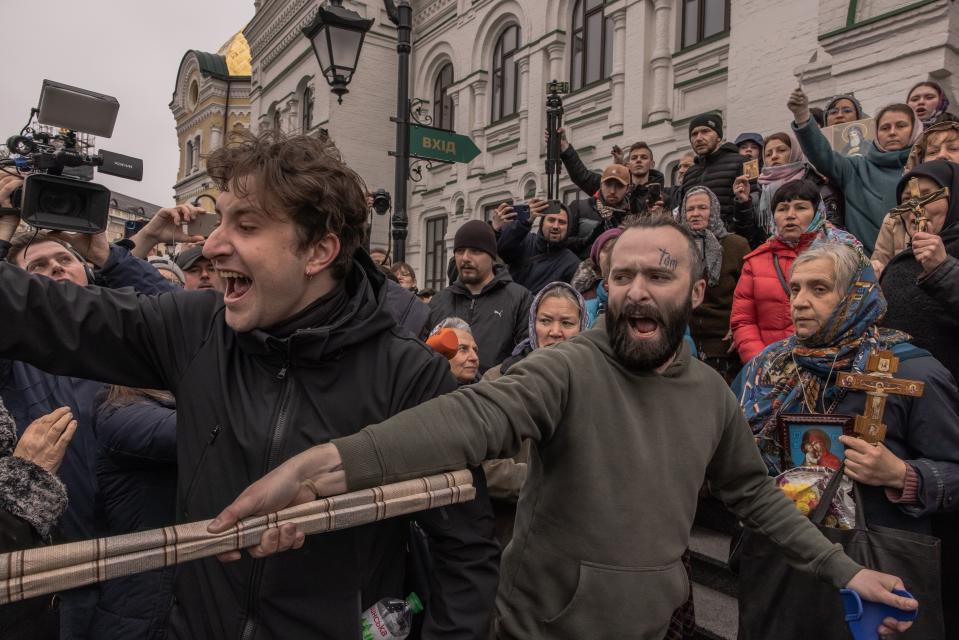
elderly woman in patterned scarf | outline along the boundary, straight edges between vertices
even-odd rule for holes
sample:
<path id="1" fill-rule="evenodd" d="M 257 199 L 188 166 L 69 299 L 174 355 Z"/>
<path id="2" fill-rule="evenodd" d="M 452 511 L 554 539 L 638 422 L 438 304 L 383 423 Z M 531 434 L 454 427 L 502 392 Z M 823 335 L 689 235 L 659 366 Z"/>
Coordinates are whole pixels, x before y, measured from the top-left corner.
<path id="1" fill-rule="evenodd" d="M 727 231 L 721 219 L 720 204 L 716 195 L 706 187 L 695 187 L 687 191 L 679 212 L 678 221 L 692 233 L 700 250 L 706 273 L 707 286 L 702 304 L 692 311 L 689 328 L 701 359 L 722 375 L 729 382 L 735 377 L 741 366 L 732 343 L 732 334 L 729 328 L 734 291 L 742 271 L 744 257 L 749 253 L 749 245 L 743 237 Z"/>
<path id="2" fill-rule="evenodd" d="M 780 443 L 776 417 L 786 413 L 857 415 L 864 411 L 865 393 L 836 385 L 838 374 L 864 371 L 870 353 L 886 349 L 901 359 L 896 377 L 923 382 L 926 390 L 922 398 L 889 395 L 883 419 L 887 427 L 884 443 L 874 446 L 856 437 L 840 436 L 845 449 L 845 473 L 861 485 L 868 523 L 928 533 L 931 525 L 928 515 L 946 509 L 946 498 L 959 490 L 959 397 L 948 370 L 926 351 L 912 346 L 908 334 L 878 327 L 888 307 L 871 267 L 861 252 L 848 245 L 828 241 L 815 244 L 795 260 L 790 279 L 791 311 L 797 334 L 769 346 L 746 367 L 739 381 L 741 405 L 772 474 L 780 473 Z"/>

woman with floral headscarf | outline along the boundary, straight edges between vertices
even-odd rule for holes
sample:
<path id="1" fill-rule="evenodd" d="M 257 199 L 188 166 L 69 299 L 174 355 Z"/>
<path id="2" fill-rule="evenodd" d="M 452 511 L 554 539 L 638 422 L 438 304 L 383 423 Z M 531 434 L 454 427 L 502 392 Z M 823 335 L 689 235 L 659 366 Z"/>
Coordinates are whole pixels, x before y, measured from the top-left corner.
<path id="1" fill-rule="evenodd" d="M 825 219 L 818 186 L 810 180 L 788 182 L 778 189 L 771 203 L 774 213 L 775 235 L 745 257 L 743 271 L 735 290 L 730 321 L 734 341 L 742 362 L 746 363 L 760 352 L 767 345 L 791 335 L 794 330 L 789 312 L 788 278 L 793 261 L 816 240 L 831 237 L 853 244 L 859 244 L 851 235 L 830 225 Z"/>
<path id="2" fill-rule="evenodd" d="M 888 396 L 883 417 L 886 428 L 885 439 L 875 446 L 857 437 L 841 436 L 845 474 L 859 485 L 861 499 L 856 507 L 862 509 L 868 526 L 877 525 L 926 534 L 933 532 L 933 515 L 952 510 L 951 497 L 959 493 L 959 395 L 947 369 L 927 352 L 910 344 L 910 336 L 899 331 L 879 328 L 888 306 L 872 269 L 861 252 L 846 244 L 819 241 L 796 259 L 790 281 L 792 296 L 791 310 L 797 334 L 770 345 L 746 367 L 741 377 L 740 404 L 772 475 L 783 472 L 780 455 L 783 447 L 777 425 L 778 415 L 802 413 L 861 415 L 867 397 L 863 391 L 841 388 L 837 383 L 840 373 L 863 373 L 870 355 L 878 350 L 889 350 L 900 360 L 895 377 L 924 383 L 923 397 Z M 930 618 L 912 631 L 919 637 L 955 637 L 955 629 L 943 636 L 939 611 L 929 607 Z M 912 593 L 921 601 L 938 602 L 938 592 Z"/>
<path id="3" fill-rule="evenodd" d="M 707 285 L 702 303 L 692 311 L 689 328 L 701 359 L 722 375 L 729 382 L 734 378 L 740 367 L 732 342 L 732 334 L 729 328 L 734 291 L 742 271 L 743 259 L 749 251 L 749 245 L 743 237 L 726 230 L 721 218 L 718 198 L 709 188 L 700 186 L 687 191 L 679 211 L 678 222 L 691 232 L 699 249 L 705 269 Z"/>

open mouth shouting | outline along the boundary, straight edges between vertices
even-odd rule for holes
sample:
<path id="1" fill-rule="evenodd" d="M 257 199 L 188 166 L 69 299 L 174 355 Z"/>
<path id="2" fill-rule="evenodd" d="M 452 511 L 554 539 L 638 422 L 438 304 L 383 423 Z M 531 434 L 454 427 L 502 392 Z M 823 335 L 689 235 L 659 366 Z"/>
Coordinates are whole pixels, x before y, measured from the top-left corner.
<path id="1" fill-rule="evenodd" d="M 658 320 L 641 313 L 628 313 L 626 318 L 631 337 L 644 340 L 655 337 L 660 328 L 660 324 Z"/>
<path id="2" fill-rule="evenodd" d="M 225 286 L 224 293 L 224 302 L 228 304 L 236 303 L 240 300 L 249 292 L 253 285 L 253 279 L 246 275 L 237 271 L 218 269 L 217 271 Z"/>

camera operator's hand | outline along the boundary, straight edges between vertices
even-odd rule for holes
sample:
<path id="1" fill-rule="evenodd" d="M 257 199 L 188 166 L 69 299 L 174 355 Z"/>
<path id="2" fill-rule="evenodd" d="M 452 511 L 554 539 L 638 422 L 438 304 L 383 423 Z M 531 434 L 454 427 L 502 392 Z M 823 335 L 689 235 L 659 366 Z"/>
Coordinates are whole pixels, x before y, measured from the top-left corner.
<path id="1" fill-rule="evenodd" d="M 544 199 L 532 198 L 528 200 L 528 202 L 530 209 L 530 215 L 529 219 L 531 223 L 539 216 L 544 214 L 549 205 L 549 201 Z"/>
<path id="2" fill-rule="evenodd" d="M 568 140 L 565 134 L 565 129 L 561 127 L 556 130 L 556 132 L 560 137 L 560 149 L 561 153 L 566 151 L 570 145 Z M 550 134 L 547 128 L 544 132 L 544 140 L 548 146 Z"/>
<path id="3" fill-rule="evenodd" d="M 810 119 L 809 99 L 801 88 L 797 88 L 791 94 L 787 102 L 788 109 L 793 113 L 795 122 L 797 126 L 802 126 Z"/>
<path id="4" fill-rule="evenodd" d="M 161 242 L 182 243 L 199 243 L 205 240 L 204 236 L 190 235 L 183 232 L 182 226 L 194 221 L 198 215 L 209 214 L 203 208 L 189 204 L 182 204 L 177 206 L 159 209 L 146 225 L 130 238 L 136 244 L 131 254 L 142 259 L 146 259 L 152 249 Z"/>
<path id="5" fill-rule="evenodd" d="M 625 164 L 624 157 L 624 153 L 622 149 L 619 145 L 614 145 L 611 149 L 611 158 L 613 163 L 620 164 Z"/>
<path id="6" fill-rule="evenodd" d="M 661 197 L 648 207 L 648 213 L 652 216 L 659 216 L 665 214 L 665 203 L 662 197 Z"/>
<path id="7" fill-rule="evenodd" d="M 494 212 L 491 221 L 491 225 L 495 232 L 499 232 L 502 228 L 504 226 L 516 218 L 517 214 L 509 204 L 504 202 L 499 205 Z"/>
<path id="8" fill-rule="evenodd" d="M 57 231 L 47 234 L 68 243 L 87 261 L 98 267 L 102 267 L 109 257 L 109 244 L 105 231 L 97 234 L 89 234 Z"/>
<path id="9" fill-rule="evenodd" d="M 58 471 L 67 447 L 77 428 L 77 422 L 74 418 L 69 407 L 60 407 L 51 413 L 34 420 L 27 428 L 17 443 L 13 455 L 22 459 L 32 462 L 52 474 Z"/>
<path id="10" fill-rule="evenodd" d="M 0 174 L 0 207 L 5 208 L 13 208 L 13 204 L 11 198 L 12 193 L 23 185 L 23 178 L 15 175 Z M 19 215 L 12 213 L 0 216 L 0 240 L 9 241 L 16 232 L 19 222 Z"/>

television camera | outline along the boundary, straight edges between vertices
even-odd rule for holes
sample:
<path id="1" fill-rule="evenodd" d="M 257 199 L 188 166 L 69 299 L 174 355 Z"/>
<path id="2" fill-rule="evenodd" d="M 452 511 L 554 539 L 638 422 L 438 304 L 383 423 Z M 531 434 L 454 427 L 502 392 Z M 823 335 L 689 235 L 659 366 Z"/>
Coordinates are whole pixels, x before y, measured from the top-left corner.
<path id="1" fill-rule="evenodd" d="M 32 109 L 28 121 L 19 134 L 9 137 L 6 144 L 12 157 L 0 160 L 0 171 L 25 175 L 23 186 L 12 193 L 12 201 L 22 220 L 35 228 L 98 234 L 106 228 L 111 194 L 109 189 L 91 181 L 93 167 L 100 173 L 138 181 L 142 179 L 143 163 L 140 159 L 102 150 L 95 155 L 88 154 L 89 146 L 77 132 L 104 137 L 111 137 L 119 108 L 116 98 L 44 79 L 38 107 Z M 35 117 L 40 125 L 59 128 L 58 132 L 31 127 Z"/>

